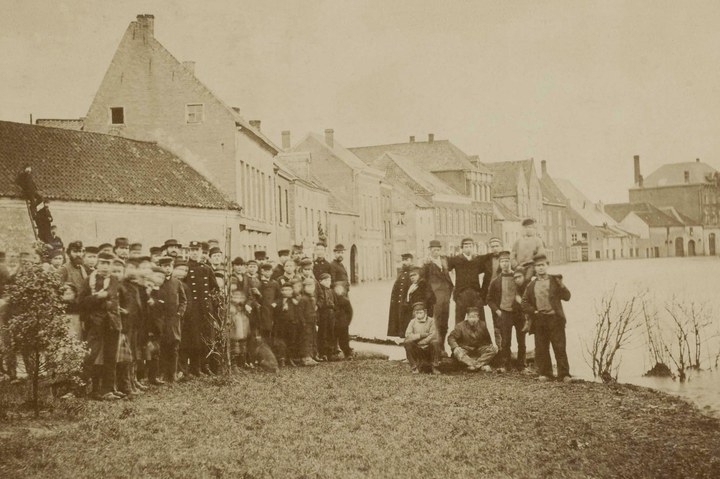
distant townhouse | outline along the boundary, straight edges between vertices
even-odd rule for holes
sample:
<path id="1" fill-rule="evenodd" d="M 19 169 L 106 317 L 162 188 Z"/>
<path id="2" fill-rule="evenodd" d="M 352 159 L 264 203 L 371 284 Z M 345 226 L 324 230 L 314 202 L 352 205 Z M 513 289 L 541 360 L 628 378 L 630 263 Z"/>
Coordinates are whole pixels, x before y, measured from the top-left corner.
<path id="1" fill-rule="evenodd" d="M 687 217 L 678 213 L 674 208 L 659 208 L 649 203 L 621 203 L 605 205 L 605 211 L 617 221 L 626 230 L 632 232 L 638 236 L 638 256 L 642 258 L 650 258 L 680 256 L 693 256 L 700 254 L 699 249 L 703 235 L 703 230 L 701 225 Z"/>
<path id="2" fill-rule="evenodd" d="M 522 219 L 507 207 L 501 200 L 493 199 L 494 221 L 494 235 L 502 240 L 505 248 L 512 248 L 513 244 L 522 236 Z"/>
<path id="3" fill-rule="evenodd" d="M 393 193 L 394 233 L 395 267 L 399 266 L 401 253 L 411 253 L 417 258 L 427 255 L 429 242 L 434 239 L 440 240 L 447 251 L 453 251 L 461 242 L 462 238 L 469 235 L 467 228 L 461 228 L 462 222 L 457 222 L 449 219 L 460 217 L 466 223 L 473 213 L 472 202 L 470 197 L 461 194 L 449 186 L 438 177 L 420 168 L 411 160 L 401 155 L 386 152 L 373 162 L 372 166 L 384 172 L 386 181 L 393 186 Z"/>
<path id="4" fill-rule="evenodd" d="M 546 245 L 551 253 L 552 259 L 555 263 L 562 263 L 567 261 L 568 247 L 568 237 L 567 233 L 568 221 L 568 216 L 567 211 L 569 202 L 547 171 L 547 165 L 546 160 L 541 160 L 541 173 L 540 182 L 543 205 L 543 211 L 542 215 L 543 219 Z"/>
<path id="5" fill-rule="evenodd" d="M 714 256 L 718 254 L 717 239 L 720 234 L 720 173 L 709 165 L 697 159 L 693 162 L 668 163 L 658 168 L 645 179 L 641 173 L 640 166 L 640 158 L 637 154 L 634 158 L 634 186 L 629 189 L 629 203 L 648 203 L 661 208 L 674 208 L 676 212 L 684 218 L 683 224 L 695 223 L 693 241 L 696 254 L 706 254 Z M 689 239 L 684 239 L 683 252 L 690 254 Z M 697 236 L 697 224 L 702 225 L 702 236 Z M 680 244 L 674 245 L 676 256 L 680 251 Z"/>
<path id="6" fill-rule="evenodd" d="M 574 261 L 580 261 L 611 260 L 636 257 L 638 253 L 638 235 L 626 230 L 605 212 L 603 203 L 595 204 L 589 199 L 568 180 L 555 178 L 554 182 L 567 200 L 569 205 L 568 214 L 568 232 L 572 246 L 569 258 Z"/>
<path id="7" fill-rule="evenodd" d="M 194 62 L 180 62 L 154 37 L 154 15 L 138 15 L 137 20 L 130 23 L 119 45 L 83 122 L 84 130 L 105 133 L 146 141 L 153 141 L 182 158 L 240 207 L 240 215 L 232 226 L 235 251 L 245 248 L 245 254 L 259 250 L 274 251 L 278 245 L 274 235 L 276 220 L 276 183 L 273 159 L 280 149 L 262 133 L 260 121 L 246 121 L 236 108 L 228 107 L 194 75 Z"/>
<path id="8" fill-rule="evenodd" d="M 459 250 L 459 241 L 454 243 L 459 237 L 470 236 L 476 240 L 476 250 L 485 253 L 488 241 L 493 232 L 492 174 L 477 157 L 468 155 L 448 140 L 435 140 L 434 134 L 429 134 L 427 141 L 416 141 L 415 137 L 411 136 L 408 143 L 401 143 L 350 148 L 351 151 L 368 164 L 372 164 L 386 153 L 397 155 L 405 159 L 419 170 L 429 172 L 459 194 L 470 199 L 470 208 L 455 207 L 453 203 L 436 205 L 434 213 L 435 232 L 445 244 L 449 253 Z"/>
<path id="9" fill-rule="evenodd" d="M 121 236 L 143 244 L 146 254 L 150 246 L 160 245 L 170 237 L 184 243 L 196 238 L 199 230 L 206 237 L 223 238 L 225 228 L 240 221 L 240 207 L 202 175 L 174 154 L 153 142 L 138 141 L 112 135 L 0 121 L 0 225 L 0 250 L 28 247 L 34 237 L 25 201 L 21 197 L 20 188 L 14 183 L 16 175 L 29 165 L 38 188 L 47 200 L 60 237 L 67 243 L 79 239 L 87 245 L 97 245 Z"/>
<path id="10" fill-rule="evenodd" d="M 350 224 L 354 225 L 353 242 L 344 246 L 349 250 L 350 274 L 354 281 L 369 281 L 390 278 L 394 273 L 393 262 L 391 216 L 392 207 L 390 198 L 391 186 L 384 181 L 384 176 L 382 172 L 367 165 L 354 154 L 335 140 L 333 129 L 325 129 L 324 136 L 311 132 L 296 144 L 291 145 L 289 132 L 284 135 L 283 145 L 289 153 L 308 153 L 309 170 L 323 185 L 329 189 L 333 198 L 331 204 L 335 220 L 344 222 L 337 235 L 339 239 Z M 330 225 L 331 230 L 335 229 L 334 225 Z M 352 218 L 356 214 L 357 222 Z"/>

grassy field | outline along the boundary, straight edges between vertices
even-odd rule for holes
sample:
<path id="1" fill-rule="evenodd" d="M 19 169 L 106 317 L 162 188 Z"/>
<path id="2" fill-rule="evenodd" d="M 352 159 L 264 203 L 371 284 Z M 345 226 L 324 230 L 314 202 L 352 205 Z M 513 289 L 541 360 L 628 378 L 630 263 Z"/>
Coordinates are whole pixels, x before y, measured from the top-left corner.
<path id="1" fill-rule="evenodd" d="M 524 376 L 477 373 L 436 376 L 409 374 L 407 366 L 393 361 L 357 361 L 321 365 L 315 368 L 284 369 L 276 376 L 251 371 L 228 379 L 212 378 L 155 389 L 140 398 L 109 403 L 73 399 L 64 401 L 46 418 L 38 420 L 0 418 L 0 478 L 159 477 L 297 478 L 414 477 L 720 477 L 720 422 L 678 399 L 640 387 L 591 384 L 540 383 Z"/>

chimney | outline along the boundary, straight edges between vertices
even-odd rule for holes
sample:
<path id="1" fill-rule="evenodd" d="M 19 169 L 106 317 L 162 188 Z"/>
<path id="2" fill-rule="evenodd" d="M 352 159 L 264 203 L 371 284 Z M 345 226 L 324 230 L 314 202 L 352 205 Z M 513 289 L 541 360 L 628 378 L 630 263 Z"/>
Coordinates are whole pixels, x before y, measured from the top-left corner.
<path id="1" fill-rule="evenodd" d="M 543 177 L 547 176 L 547 169 L 546 160 L 542 160 L 541 163 L 541 169 L 542 175 Z"/>
<path id="2" fill-rule="evenodd" d="M 250 126 L 257 130 L 257 131 L 261 131 L 261 120 L 250 120 L 249 122 Z"/>
<path id="3" fill-rule="evenodd" d="M 151 37 L 154 36 L 154 15 L 150 14 L 141 14 L 137 16 L 137 21 L 139 25 L 144 31 L 148 32 Z"/>
<path id="4" fill-rule="evenodd" d="M 644 180 L 643 175 L 639 175 L 638 181 L 638 185 L 639 187 L 643 187 L 643 184 Z"/>
<path id="5" fill-rule="evenodd" d="M 433 133 L 429 133 L 428 136 L 428 141 L 429 143 L 433 143 L 434 141 L 434 135 Z"/>
<path id="6" fill-rule="evenodd" d="M 285 150 L 290 149 L 291 145 L 291 132 L 288 130 L 284 130 L 286 131 L 282 131 L 281 136 L 282 148 Z"/>
<path id="7" fill-rule="evenodd" d="M 332 129 L 325 129 L 325 142 L 329 147 L 333 148 L 334 146 L 334 130 Z"/>
<path id="8" fill-rule="evenodd" d="M 415 141 L 415 136 L 410 136 L 409 139 L 409 143 L 414 143 Z"/>
<path id="9" fill-rule="evenodd" d="M 686 170 L 684 172 L 684 181 L 685 183 L 689 183 L 690 181 L 690 177 L 689 172 L 690 171 Z"/>
<path id="10" fill-rule="evenodd" d="M 634 182 L 636 186 L 641 186 L 640 183 L 641 183 L 640 176 L 641 178 L 640 169 L 640 159 L 639 155 L 635 155 L 634 158 Z"/>
<path id="11" fill-rule="evenodd" d="M 182 64 L 188 71 L 194 75 L 195 73 L 195 61 L 183 61 Z"/>
<path id="12" fill-rule="evenodd" d="M 698 162 L 700 162 L 700 158 L 696 158 L 696 162 L 700 163 Z"/>

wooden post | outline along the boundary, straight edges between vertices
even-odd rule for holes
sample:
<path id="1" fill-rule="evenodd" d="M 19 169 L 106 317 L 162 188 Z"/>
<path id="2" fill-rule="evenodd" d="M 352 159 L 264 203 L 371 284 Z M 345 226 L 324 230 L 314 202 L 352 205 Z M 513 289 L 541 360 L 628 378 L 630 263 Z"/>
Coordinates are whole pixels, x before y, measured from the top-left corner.
<path id="1" fill-rule="evenodd" d="M 226 272 L 225 291 L 225 313 L 223 333 L 225 337 L 226 375 L 230 375 L 232 368 L 231 346 L 230 344 L 228 327 L 229 328 L 232 320 L 230 307 L 231 301 L 231 283 L 230 278 L 232 274 L 231 253 L 231 246 L 232 228 L 226 228 L 225 241 L 225 268 Z"/>

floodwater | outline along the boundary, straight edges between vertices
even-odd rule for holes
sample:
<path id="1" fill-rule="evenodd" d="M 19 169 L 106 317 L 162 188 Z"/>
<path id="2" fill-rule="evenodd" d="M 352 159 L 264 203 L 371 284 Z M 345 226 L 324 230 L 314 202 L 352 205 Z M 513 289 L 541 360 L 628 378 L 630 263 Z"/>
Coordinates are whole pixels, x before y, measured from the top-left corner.
<path id="1" fill-rule="evenodd" d="M 568 319 L 566 332 L 568 344 L 567 349 L 573 376 L 593 380 L 591 367 L 587 364 L 585 348 L 593 333 L 596 309 L 603 294 L 615 288 L 616 298 L 625 299 L 644 291 L 657 312 L 665 314 L 664 306 L 675 298 L 680 301 L 704 306 L 711 324 L 706 331 L 701 358 L 702 371 L 688 373 L 688 381 L 683 383 L 669 378 L 648 378 L 642 376 L 652 365 L 646 345 L 645 328 L 638 329 L 628 347 L 620 353 L 619 381 L 654 388 L 689 399 L 708 412 L 720 416 L 720 372 L 714 370 L 720 350 L 720 259 L 712 257 L 625 260 L 585 263 L 573 263 L 549 267 L 551 273 L 561 273 L 572 294 L 571 300 L 563 305 Z M 350 333 L 359 337 L 386 339 L 387 317 L 392 280 L 355 285 L 350 292 L 355 313 Z M 397 347 L 378 346 L 365 344 L 357 347 L 382 350 L 395 359 L 404 358 L 404 349 Z M 532 336 L 528 342 L 528 349 L 534 348 Z M 451 305 L 451 324 L 454 313 Z M 669 338 L 670 330 L 666 329 L 665 333 Z"/>

